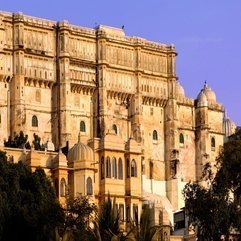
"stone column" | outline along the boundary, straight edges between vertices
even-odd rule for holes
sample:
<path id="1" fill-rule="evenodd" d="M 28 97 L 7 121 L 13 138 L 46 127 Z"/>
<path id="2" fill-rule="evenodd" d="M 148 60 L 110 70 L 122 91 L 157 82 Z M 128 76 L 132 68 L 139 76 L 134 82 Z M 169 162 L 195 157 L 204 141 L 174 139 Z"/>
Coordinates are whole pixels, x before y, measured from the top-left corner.
<path id="1" fill-rule="evenodd" d="M 22 13 L 13 14 L 13 47 L 14 51 L 13 56 L 13 79 L 10 86 L 11 97 L 10 101 L 11 105 L 11 124 L 10 128 L 11 132 L 11 136 L 14 136 L 14 134 L 25 130 L 25 125 L 26 119 L 24 93 L 25 89 L 24 88 L 24 35 L 24 21 Z"/>

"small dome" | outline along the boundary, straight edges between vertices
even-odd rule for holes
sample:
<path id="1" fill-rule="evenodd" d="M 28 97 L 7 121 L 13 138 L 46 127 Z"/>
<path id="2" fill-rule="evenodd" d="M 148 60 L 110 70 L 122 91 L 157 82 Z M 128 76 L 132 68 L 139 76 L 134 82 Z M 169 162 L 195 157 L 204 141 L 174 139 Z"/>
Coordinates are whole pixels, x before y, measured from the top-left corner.
<path id="1" fill-rule="evenodd" d="M 197 107 L 209 106 L 208 105 L 208 103 L 206 95 L 205 95 L 203 90 L 202 89 L 197 98 Z"/>
<path id="2" fill-rule="evenodd" d="M 236 128 L 236 124 L 231 120 L 230 119 L 225 117 L 223 122 L 224 132 L 225 136 L 227 137 L 235 133 Z"/>
<path id="3" fill-rule="evenodd" d="M 212 102 L 216 102 L 216 95 L 212 90 L 210 87 L 209 88 L 206 82 L 205 82 L 204 86 L 203 91 L 206 96 L 208 101 Z"/>
<path id="4" fill-rule="evenodd" d="M 185 93 L 183 88 L 179 82 L 176 82 L 176 92 L 177 96 L 184 97 L 185 97 Z"/>
<path id="5" fill-rule="evenodd" d="M 79 142 L 80 143 L 75 144 L 69 151 L 68 156 L 68 160 L 69 162 L 78 161 L 92 161 L 94 160 L 93 156 L 94 158 L 93 150 L 88 146 L 84 144 Z"/>

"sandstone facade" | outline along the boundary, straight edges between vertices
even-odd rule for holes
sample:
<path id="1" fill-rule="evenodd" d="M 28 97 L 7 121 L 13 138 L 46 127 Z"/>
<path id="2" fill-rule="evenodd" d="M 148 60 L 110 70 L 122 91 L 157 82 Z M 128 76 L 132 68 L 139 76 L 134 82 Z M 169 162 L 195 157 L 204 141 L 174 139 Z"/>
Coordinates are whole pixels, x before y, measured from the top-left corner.
<path id="1" fill-rule="evenodd" d="M 70 194 L 74 196 L 78 193 L 92 196 L 98 204 L 109 194 L 116 199 L 123 221 L 134 217 L 134 212 L 140 213 L 143 200 L 149 201 L 160 210 L 165 210 L 169 215 L 169 219 L 173 225 L 172 212 L 184 207 L 181 190 L 189 180 L 200 181 L 203 165 L 207 162 L 214 163 L 224 139 L 223 121 L 224 117 L 222 105 L 216 101 L 215 93 L 205 84 L 196 99 L 187 98 L 178 80 L 175 69 L 176 52 L 174 46 L 151 42 L 142 38 L 126 36 L 123 29 L 114 28 L 101 25 L 93 29 L 71 25 L 67 21 L 55 22 L 28 16 L 18 13 L 10 13 L 0 12 L 0 140 L 2 144 L 8 136 L 13 136 L 21 131 L 28 135 L 31 142 L 35 132 L 46 146 L 46 152 L 3 148 L 14 161 L 22 160 L 33 167 L 41 166 L 52 176 L 57 189 L 59 198 L 63 201 L 67 186 Z M 55 152 L 50 150 L 60 150 L 67 145 L 68 149 L 67 158 L 61 151 Z M 155 222 L 159 222 L 157 214 Z"/>

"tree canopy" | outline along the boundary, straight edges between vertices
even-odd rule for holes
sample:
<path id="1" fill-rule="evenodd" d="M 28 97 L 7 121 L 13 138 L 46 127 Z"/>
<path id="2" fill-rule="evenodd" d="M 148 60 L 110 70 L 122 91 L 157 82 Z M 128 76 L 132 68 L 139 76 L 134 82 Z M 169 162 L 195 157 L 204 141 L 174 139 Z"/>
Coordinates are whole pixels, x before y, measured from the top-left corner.
<path id="1" fill-rule="evenodd" d="M 4 142 L 4 146 L 6 147 L 17 148 L 23 148 L 30 149 L 31 147 L 31 146 L 28 139 L 28 135 L 25 135 L 23 131 L 20 131 L 19 134 L 17 134 L 15 135 L 13 141 L 10 135 L 7 141 L 6 139 Z M 43 144 L 41 144 L 41 139 L 35 132 L 33 135 L 33 139 L 32 144 L 35 150 L 44 151 L 45 149 L 45 145 Z"/>
<path id="2" fill-rule="evenodd" d="M 197 227 L 197 235 L 199 240 L 220 240 L 221 234 L 228 240 L 231 230 L 241 232 L 241 153 L 241 130 L 238 130 L 236 134 L 232 135 L 229 139 L 229 141 L 225 143 L 219 155 L 215 166 L 216 170 L 215 174 L 212 173 L 211 166 L 207 163 L 204 169 L 203 176 L 206 180 L 206 186 L 193 182 L 188 183 L 185 187 L 184 192 L 185 206 L 189 216 L 190 225 L 191 224 Z"/>
<path id="3" fill-rule="evenodd" d="M 49 240 L 58 225 L 63 222 L 64 214 L 60 205 L 56 198 L 55 193 L 50 181 L 46 176 L 42 169 L 38 168 L 33 172 L 27 167 L 20 162 L 20 163 L 15 164 L 7 162 L 6 154 L 0 150 L 0 240 L 9 241 L 27 240 L 36 241 Z"/>

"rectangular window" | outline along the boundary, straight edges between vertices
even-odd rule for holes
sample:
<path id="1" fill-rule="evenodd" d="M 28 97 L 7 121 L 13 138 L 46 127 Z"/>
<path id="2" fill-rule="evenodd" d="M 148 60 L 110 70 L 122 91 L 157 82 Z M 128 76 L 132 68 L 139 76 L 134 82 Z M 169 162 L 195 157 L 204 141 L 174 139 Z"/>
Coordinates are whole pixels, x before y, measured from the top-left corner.
<path id="1" fill-rule="evenodd" d="M 124 219 L 124 204 L 119 204 L 119 215 L 120 221 L 122 221 L 123 223 Z"/>
<path id="2" fill-rule="evenodd" d="M 132 218 L 137 225 L 138 222 L 138 205 L 137 204 L 133 204 L 133 217 Z"/>

